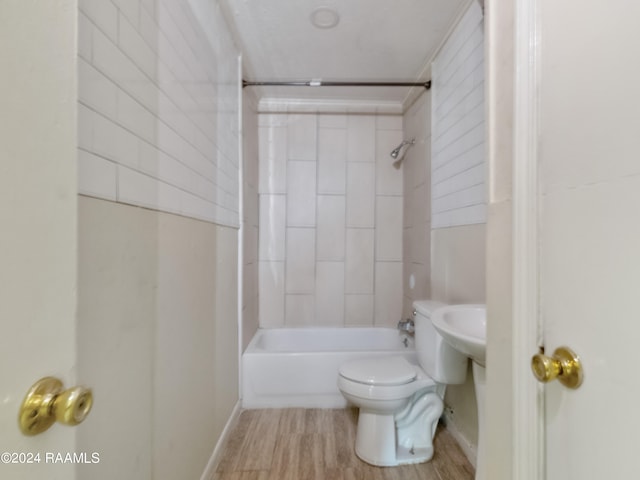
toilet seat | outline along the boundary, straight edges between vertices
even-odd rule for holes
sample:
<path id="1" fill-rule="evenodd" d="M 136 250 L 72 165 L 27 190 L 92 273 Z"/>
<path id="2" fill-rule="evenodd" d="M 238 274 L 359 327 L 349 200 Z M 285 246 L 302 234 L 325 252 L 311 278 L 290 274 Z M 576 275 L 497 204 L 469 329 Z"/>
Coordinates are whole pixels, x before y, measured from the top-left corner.
<path id="1" fill-rule="evenodd" d="M 371 358 L 347 362 L 339 368 L 338 387 L 344 393 L 366 400 L 380 401 L 407 400 L 416 392 L 428 387 L 435 387 L 437 383 L 423 371 L 419 366 L 411 364 L 402 356 L 393 357 Z M 383 363 L 385 368 L 377 371 Z"/>
<path id="2" fill-rule="evenodd" d="M 378 357 L 354 360 L 344 363 L 339 370 L 339 374 L 346 379 L 359 383 L 370 385 L 391 386 L 407 384 L 415 380 L 417 376 L 416 366 L 411 364 L 403 357 L 397 356 L 391 357 Z"/>

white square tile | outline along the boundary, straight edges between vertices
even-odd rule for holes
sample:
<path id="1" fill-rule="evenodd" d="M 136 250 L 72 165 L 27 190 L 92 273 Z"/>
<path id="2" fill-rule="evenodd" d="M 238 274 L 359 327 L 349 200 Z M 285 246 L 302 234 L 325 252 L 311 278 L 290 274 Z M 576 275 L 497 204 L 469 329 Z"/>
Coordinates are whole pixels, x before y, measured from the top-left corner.
<path id="1" fill-rule="evenodd" d="M 287 167 L 287 226 L 300 226 L 313 227 L 316 223 L 316 162 L 300 161 L 289 161 Z"/>
<path id="2" fill-rule="evenodd" d="M 375 138 L 376 134 L 375 123 L 375 116 L 369 115 L 348 115 L 347 148 L 347 158 L 348 162 L 375 162 Z"/>
<path id="3" fill-rule="evenodd" d="M 345 295 L 345 326 L 374 326 L 374 295 Z"/>
<path id="4" fill-rule="evenodd" d="M 345 196 L 321 195 L 317 196 L 317 208 L 318 212 L 317 221 L 317 261 L 343 261 L 345 256 Z"/>
<path id="5" fill-rule="evenodd" d="M 159 32 L 158 26 L 155 20 L 155 9 L 153 4 L 150 9 L 145 7 L 147 6 L 141 5 L 144 7 L 140 9 L 140 25 L 139 32 L 146 42 L 152 49 L 157 50 L 157 39 Z M 142 0 L 148 3 L 155 3 L 155 0 Z"/>
<path id="6" fill-rule="evenodd" d="M 158 60 L 155 53 L 143 39 L 138 30 L 138 24 L 132 25 L 121 12 L 119 22 L 118 39 L 118 43 L 121 49 L 134 61 L 137 66 L 151 78 L 156 78 L 156 65 Z M 127 0 L 126 4 L 137 4 L 138 2 L 134 2 Z"/>
<path id="7" fill-rule="evenodd" d="M 318 194 L 345 194 L 346 163 L 346 129 L 334 129 L 320 128 L 318 135 Z"/>
<path id="8" fill-rule="evenodd" d="M 84 13 L 89 19 L 97 25 L 99 29 L 107 35 L 113 43 L 117 41 L 118 23 L 118 11 L 112 2 L 101 0 L 80 0 L 78 4 L 80 11 Z"/>
<path id="9" fill-rule="evenodd" d="M 93 42 L 93 24 L 81 11 L 78 16 L 78 55 L 82 58 L 90 62 L 92 60 Z"/>
<path id="10" fill-rule="evenodd" d="M 116 201 L 117 183 L 117 169 L 116 164 L 105 159 L 82 150 L 78 150 L 78 189 L 79 193 Z"/>
<path id="11" fill-rule="evenodd" d="M 138 166 L 141 171 L 151 176 L 157 176 L 160 160 L 159 159 L 161 155 L 167 155 L 160 151 L 155 146 L 143 141 L 139 143 L 139 149 Z"/>
<path id="12" fill-rule="evenodd" d="M 259 193 L 286 193 L 287 183 L 286 184 L 287 172 L 287 127 L 259 127 Z"/>
<path id="13" fill-rule="evenodd" d="M 157 207 L 158 197 L 158 183 L 156 179 L 119 165 L 118 168 L 118 201 L 120 202 L 152 208 Z"/>
<path id="14" fill-rule="evenodd" d="M 345 266 L 344 262 L 318 262 L 316 265 L 316 296 L 315 300 L 316 310 L 316 324 L 324 326 L 333 325 L 343 325 L 344 319 L 344 300 Z"/>
<path id="15" fill-rule="evenodd" d="M 285 302 L 285 322 L 286 326 L 316 326 L 315 312 L 314 309 L 315 299 L 313 295 L 287 294 Z"/>
<path id="16" fill-rule="evenodd" d="M 157 129 L 156 131 L 157 118 L 136 100 L 126 93 L 118 90 L 117 119 L 119 124 L 133 132 L 150 143 L 155 143 Z"/>
<path id="17" fill-rule="evenodd" d="M 373 227 L 375 220 L 375 165 L 372 163 L 355 163 L 349 162 L 347 165 L 347 186 L 346 209 L 346 223 L 348 227 Z"/>
<path id="18" fill-rule="evenodd" d="M 259 316 L 260 326 L 264 328 L 284 326 L 285 290 L 285 269 L 284 262 L 259 262 Z"/>
<path id="19" fill-rule="evenodd" d="M 311 294 L 315 293 L 315 229 L 311 228 L 287 228 L 286 271 L 286 293 Z"/>
<path id="20" fill-rule="evenodd" d="M 403 293 L 402 289 L 403 281 L 403 266 L 402 262 L 377 262 L 375 276 L 375 326 L 385 327 L 394 327 L 401 318 L 403 302 Z"/>
<path id="21" fill-rule="evenodd" d="M 167 183 L 160 181 L 156 181 L 157 185 L 157 197 L 155 207 L 158 210 L 178 214 L 185 214 L 184 203 L 185 195 L 189 195 L 185 191 Z M 201 199 L 198 199 L 206 204 L 205 210 L 203 212 L 199 212 L 194 218 L 209 219 L 208 214 L 211 208 L 209 204 Z"/>
<path id="22" fill-rule="evenodd" d="M 139 138 L 127 130 L 103 116 L 98 114 L 94 114 L 92 119 L 93 135 L 91 150 L 95 153 L 110 159 L 120 164 L 132 167 L 137 167 L 139 160 L 139 147 L 140 143 Z"/>
<path id="23" fill-rule="evenodd" d="M 346 270 L 345 293 L 350 294 L 370 294 L 374 292 L 374 229 L 361 229 L 347 228 L 346 257 Z"/>
<path id="24" fill-rule="evenodd" d="M 86 105 L 90 106 L 97 111 L 111 119 L 115 119 L 117 106 L 117 86 L 90 64 L 81 58 L 78 61 L 78 92 L 79 100 Z"/>
<path id="25" fill-rule="evenodd" d="M 132 24 L 137 26 L 139 22 L 139 14 L 140 4 L 139 0 L 134 1 L 130 0 L 112 0 L 118 8 L 124 15 Z"/>
<path id="26" fill-rule="evenodd" d="M 78 147 L 88 150 L 93 150 L 93 130 L 94 118 L 98 115 L 94 111 L 79 103 L 77 113 L 78 116 L 77 123 Z"/>
<path id="27" fill-rule="evenodd" d="M 394 160 L 390 157 L 390 152 L 402 142 L 403 138 L 402 131 L 386 130 L 378 130 L 376 137 L 376 194 L 381 195 L 403 195 L 403 179 L 402 168 L 396 168 L 393 166 Z"/>
<path id="28" fill-rule="evenodd" d="M 402 261 L 402 235 L 403 231 L 402 218 L 403 197 L 388 197 L 378 196 L 376 208 L 376 261 Z"/>
<path id="29" fill-rule="evenodd" d="M 259 241 L 259 257 L 261 261 L 285 261 L 286 231 L 286 195 L 260 195 L 259 230 L 260 228 Z"/>
<path id="30" fill-rule="evenodd" d="M 316 161 L 317 139 L 317 118 L 315 114 L 293 114 L 288 116 L 289 123 L 288 126 L 288 160 L 297 160 Z"/>

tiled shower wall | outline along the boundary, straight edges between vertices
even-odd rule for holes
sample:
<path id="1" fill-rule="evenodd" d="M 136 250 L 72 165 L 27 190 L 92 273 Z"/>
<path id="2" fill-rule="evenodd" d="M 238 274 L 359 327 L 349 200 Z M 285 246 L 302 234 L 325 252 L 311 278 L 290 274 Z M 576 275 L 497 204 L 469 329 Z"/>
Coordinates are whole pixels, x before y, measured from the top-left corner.
<path id="1" fill-rule="evenodd" d="M 393 168 L 389 152 L 402 141 L 402 117 L 393 115 L 261 114 L 259 118 L 260 163 L 259 182 L 259 310 L 260 326 L 267 328 L 290 326 L 394 326 L 402 314 L 402 225 L 403 191 L 402 170 Z"/>
<path id="2" fill-rule="evenodd" d="M 403 162 L 404 186 L 404 226 L 403 235 L 404 259 L 403 318 L 409 318 L 412 314 L 412 305 L 414 301 L 431 298 L 430 278 L 431 244 L 430 192 L 431 160 L 431 95 L 430 91 L 425 91 L 404 114 L 404 128 L 406 137 L 416 139 L 415 145 L 407 151 Z"/>
<path id="3" fill-rule="evenodd" d="M 238 53 L 217 5 L 203 0 L 80 0 L 78 43 L 79 134 L 78 169 L 80 194 L 172 213 L 235 227 L 239 226 L 239 172 L 238 98 L 239 94 Z M 201 28 L 198 18 L 209 24 Z"/>
<path id="4" fill-rule="evenodd" d="M 484 61 L 484 30 L 482 9 L 478 3 L 473 2 L 439 52 L 432 65 L 432 129 L 432 199 L 431 204 L 433 229 L 461 225 L 486 223 L 485 148 Z"/>

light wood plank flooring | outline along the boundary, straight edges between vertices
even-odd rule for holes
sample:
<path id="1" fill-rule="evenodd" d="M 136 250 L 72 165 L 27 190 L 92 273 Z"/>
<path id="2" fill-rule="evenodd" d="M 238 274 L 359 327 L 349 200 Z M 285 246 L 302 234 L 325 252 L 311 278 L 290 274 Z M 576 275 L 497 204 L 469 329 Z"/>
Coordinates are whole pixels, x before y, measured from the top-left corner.
<path id="1" fill-rule="evenodd" d="M 211 480 L 474 480 L 474 470 L 456 442 L 444 428 L 438 428 L 435 440 L 435 453 L 432 461 L 422 464 L 388 468 L 374 467 L 358 459 L 354 450 L 357 415 L 357 409 L 271 409 L 267 410 L 247 410 L 242 412 L 235 428 L 232 432 L 216 472 Z"/>

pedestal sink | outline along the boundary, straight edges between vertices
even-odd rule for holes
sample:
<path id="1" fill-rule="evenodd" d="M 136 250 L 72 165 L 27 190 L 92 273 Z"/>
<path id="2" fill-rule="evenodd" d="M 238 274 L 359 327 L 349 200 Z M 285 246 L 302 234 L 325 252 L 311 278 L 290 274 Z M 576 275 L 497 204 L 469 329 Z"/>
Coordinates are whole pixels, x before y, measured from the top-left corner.
<path id="1" fill-rule="evenodd" d="M 476 472 L 475 480 L 485 480 L 484 455 L 484 406 L 486 375 L 486 306 L 482 304 L 468 304 L 464 305 L 451 305 L 443 307 L 435 311 L 432 316 L 432 322 L 435 328 L 445 340 L 456 349 L 470 358 L 473 362 L 473 373 L 478 412 L 478 438 Z"/>

